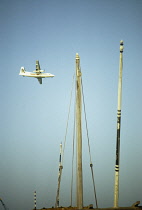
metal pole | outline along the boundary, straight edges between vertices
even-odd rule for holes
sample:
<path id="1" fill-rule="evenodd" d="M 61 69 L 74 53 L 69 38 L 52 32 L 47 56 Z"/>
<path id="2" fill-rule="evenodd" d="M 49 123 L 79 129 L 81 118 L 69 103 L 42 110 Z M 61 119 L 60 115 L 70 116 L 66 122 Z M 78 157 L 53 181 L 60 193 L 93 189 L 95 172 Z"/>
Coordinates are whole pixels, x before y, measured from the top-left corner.
<path id="1" fill-rule="evenodd" d="M 76 57 L 76 129 L 77 147 L 77 205 L 78 209 L 82 209 L 83 207 L 83 186 L 82 169 L 82 122 L 81 117 L 82 109 L 81 105 L 82 101 L 81 86 L 81 77 L 80 62 L 80 58 L 77 52 Z"/>
<path id="2" fill-rule="evenodd" d="M 123 62 L 123 42 L 121 39 L 120 44 L 120 58 L 119 69 L 119 73 L 118 90 L 118 101 L 117 118 L 117 131 L 116 148 L 116 154 L 115 171 L 115 176 L 114 193 L 114 207 L 116 208 L 118 207 L 119 193 L 119 173 L 120 157 L 120 136 L 121 120 L 121 109 L 122 93 L 122 78 Z"/>

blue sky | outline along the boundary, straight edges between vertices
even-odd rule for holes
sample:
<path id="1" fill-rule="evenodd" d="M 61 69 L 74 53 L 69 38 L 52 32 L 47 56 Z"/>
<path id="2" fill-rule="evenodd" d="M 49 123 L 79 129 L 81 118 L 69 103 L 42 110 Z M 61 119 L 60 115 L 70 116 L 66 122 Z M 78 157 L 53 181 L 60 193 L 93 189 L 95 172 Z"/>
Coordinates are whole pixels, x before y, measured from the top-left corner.
<path id="1" fill-rule="evenodd" d="M 124 52 L 122 106 L 121 143 L 120 180 L 120 191 L 119 206 L 130 206 L 137 200 L 142 200 L 142 166 L 141 162 L 142 146 L 142 131 L 141 127 L 142 111 L 142 99 L 141 95 L 142 85 L 142 0 L 119 0 L 115 1 L 111 0 L 76 0 L 69 1 L 61 0 L 24 0 L 15 0 L 11 1 L 1 0 L 0 6 L 1 44 L 0 56 L 1 60 L 0 95 L 1 99 L 0 145 L 0 196 L 11 210 L 23 210 L 32 209 L 34 205 L 33 194 L 37 190 L 37 208 L 54 206 L 56 197 L 59 151 L 59 146 L 64 140 L 73 75 L 75 70 L 75 54 L 79 53 L 81 60 L 82 75 L 90 141 L 92 157 L 94 168 L 96 187 L 99 207 L 106 207 L 113 206 L 113 200 L 116 135 L 117 93 L 119 61 L 119 40 L 124 39 Z M 70 191 L 72 146 L 73 108 L 73 103 L 71 109 L 71 114 L 64 157 L 64 166 L 61 186 L 60 205 L 65 206 L 70 206 Z M 83 130 L 83 157 L 84 163 L 83 167 L 84 189 L 84 205 L 94 204 L 94 198 L 89 163 L 86 133 Z M 41 86 L 35 78 L 26 78 L 19 76 L 20 67 L 24 66 L 27 71 L 34 71 L 36 59 L 40 61 L 41 68 L 48 72 L 57 75 L 52 79 L 44 79 Z M 75 196 L 73 202 L 75 206 Z"/>

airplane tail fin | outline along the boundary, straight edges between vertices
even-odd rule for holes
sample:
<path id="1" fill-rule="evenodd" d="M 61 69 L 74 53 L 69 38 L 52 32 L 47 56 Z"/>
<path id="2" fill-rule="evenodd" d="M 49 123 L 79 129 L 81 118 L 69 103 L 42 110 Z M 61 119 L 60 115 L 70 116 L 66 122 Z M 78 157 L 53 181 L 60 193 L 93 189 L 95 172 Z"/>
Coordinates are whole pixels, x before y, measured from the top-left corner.
<path id="1" fill-rule="evenodd" d="M 24 67 L 21 67 L 20 72 L 20 74 L 26 73 L 24 72 L 26 71 Z"/>
<path id="2" fill-rule="evenodd" d="M 42 78 L 37 78 L 40 84 L 42 84 Z"/>

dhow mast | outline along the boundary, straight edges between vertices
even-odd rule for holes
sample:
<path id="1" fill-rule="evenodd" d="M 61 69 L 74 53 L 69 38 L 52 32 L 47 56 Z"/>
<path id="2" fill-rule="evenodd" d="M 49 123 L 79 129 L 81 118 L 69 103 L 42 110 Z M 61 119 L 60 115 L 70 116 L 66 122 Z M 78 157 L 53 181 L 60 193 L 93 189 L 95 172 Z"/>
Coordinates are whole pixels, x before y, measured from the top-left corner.
<path id="1" fill-rule="evenodd" d="M 80 62 L 80 58 L 77 52 L 76 54 L 76 130 L 77 148 L 77 183 L 76 188 L 77 198 L 76 200 L 78 209 L 82 209 L 83 207 L 83 184 L 82 167 L 82 116 L 81 118 L 82 112 L 82 105 L 81 107 L 82 101 L 81 83 L 81 75 Z"/>
<path id="2" fill-rule="evenodd" d="M 121 39 L 120 44 L 120 55 L 119 72 L 118 89 L 118 100 L 117 117 L 117 131 L 116 148 L 116 154 L 115 171 L 115 176 L 114 193 L 114 207 L 116 208 L 118 207 L 119 193 L 119 173 L 120 157 L 120 136 L 121 120 L 121 109 L 122 93 L 122 78 L 123 62 L 123 42 Z"/>

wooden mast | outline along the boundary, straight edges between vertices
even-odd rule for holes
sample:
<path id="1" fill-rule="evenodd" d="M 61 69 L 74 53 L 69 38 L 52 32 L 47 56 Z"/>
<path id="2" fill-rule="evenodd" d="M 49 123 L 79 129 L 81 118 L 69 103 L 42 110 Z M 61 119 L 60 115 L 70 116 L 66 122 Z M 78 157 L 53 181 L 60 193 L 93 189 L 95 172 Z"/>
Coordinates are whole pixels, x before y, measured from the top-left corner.
<path id="1" fill-rule="evenodd" d="M 76 55 L 76 130 L 77 148 L 77 181 L 76 188 L 77 198 L 76 200 L 78 209 L 82 209 L 83 207 L 83 185 L 82 168 L 82 118 L 81 120 L 82 108 L 81 106 L 82 102 L 81 84 L 81 77 L 80 62 L 80 58 L 77 52 Z"/>

